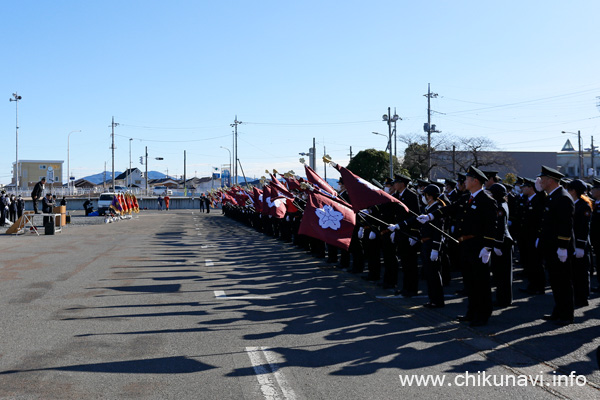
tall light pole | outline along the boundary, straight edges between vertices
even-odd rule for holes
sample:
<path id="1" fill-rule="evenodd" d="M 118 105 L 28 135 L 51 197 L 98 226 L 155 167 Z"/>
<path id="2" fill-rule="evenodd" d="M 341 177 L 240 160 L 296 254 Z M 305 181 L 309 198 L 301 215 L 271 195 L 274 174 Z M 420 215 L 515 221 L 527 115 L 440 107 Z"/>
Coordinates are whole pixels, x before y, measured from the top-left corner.
<path id="1" fill-rule="evenodd" d="M 377 132 L 372 132 L 373 134 L 382 136 L 388 138 L 388 142 L 385 150 L 383 150 L 387 152 L 388 149 L 390 144 L 389 142 L 389 138 L 387 137 L 388 136 Z"/>
<path id="2" fill-rule="evenodd" d="M 389 148 L 389 158 L 390 178 L 394 178 L 393 167 L 393 155 L 391 146 L 392 140 L 392 123 L 396 123 L 397 120 L 402 120 L 397 114 L 391 115 L 391 107 L 388 107 L 388 113 L 382 116 L 383 121 L 387 122 L 388 126 Z"/>
<path id="3" fill-rule="evenodd" d="M 228 148 L 221 146 L 219 147 L 226 150 L 229 152 L 230 161 L 230 165 L 229 174 L 231 176 L 232 163 L 231 152 Z M 223 184 L 223 181 L 222 182 Z"/>
<path id="4" fill-rule="evenodd" d="M 76 130 L 68 133 L 68 137 L 67 156 L 67 180 L 69 195 L 71 195 L 71 181 L 70 176 L 71 178 L 70 167 L 70 135 L 73 133 L 77 132 L 81 132 L 81 130 Z"/>
<path id="5" fill-rule="evenodd" d="M 22 96 L 19 96 L 17 92 L 16 92 L 12 94 L 14 98 L 9 98 L 10 102 L 14 101 L 15 102 L 16 110 L 16 153 L 15 174 L 16 178 L 15 185 L 15 193 L 18 194 L 19 186 L 19 170 L 18 147 L 18 103 L 22 98 Z"/>
<path id="6" fill-rule="evenodd" d="M 579 156 L 579 179 L 583 179 L 584 162 L 583 155 L 581 138 L 581 134 L 579 129 L 577 133 L 565 131 L 561 131 L 561 133 L 565 134 L 566 133 L 576 135 L 578 136 Z"/>
<path id="7" fill-rule="evenodd" d="M 112 141 L 111 147 L 112 153 L 112 190 L 115 191 L 115 177 L 114 158 L 114 151 L 116 147 L 115 148 L 114 139 L 114 130 L 115 126 L 118 126 L 119 124 L 114 122 L 114 117 L 113 115 L 111 125 L 112 131 L 111 135 Z"/>
<path id="8" fill-rule="evenodd" d="M 430 102 L 431 98 L 437 98 L 439 94 L 435 93 L 431 93 L 430 89 L 430 85 L 428 82 L 428 93 L 424 95 L 428 100 L 428 118 L 427 122 L 424 126 L 424 129 L 427 133 L 428 142 L 427 143 L 427 155 L 428 165 L 427 178 L 431 178 L 431 133 L 441 133 L 441 131 L 436 130 L 436 126 L 431 124 L 431 109 Z"/>
<path id="9" fill-rule="evenodd" d="M 129 140 L 129 171 L 127 176 L 128 178 L 128 187 L 131 187 L 131 173 L 132 173 L 131 169 L 132 165 L 131 158 L 131 144 L 133 139 L 131 137 Z"/>
<path id="10" fill-rule="evenodd" d="M 243 122 L 237 120 L 237 114 L 235 117 L 234 123 L 229 126 L 234 127 L 234 146 L 233 151 L 235 162 L 235 166 L 233 167 L 235 176 L 235 184 L 237 184 L 238 183 L 237 178 L 237 161 L 239 158 L 237 148 L 237 126 Z"/>

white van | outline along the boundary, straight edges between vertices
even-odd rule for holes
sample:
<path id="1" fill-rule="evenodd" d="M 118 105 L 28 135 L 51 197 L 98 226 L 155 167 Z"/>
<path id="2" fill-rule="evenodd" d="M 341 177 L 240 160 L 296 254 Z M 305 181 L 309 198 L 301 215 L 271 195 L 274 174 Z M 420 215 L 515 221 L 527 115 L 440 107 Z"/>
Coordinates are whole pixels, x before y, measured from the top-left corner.
<path id="1" fill-rule="evenodd" d="M 108 193 L 102 193 L 98 199 L 98 211 L 99 215 L 105 215 L 109 208 L 112 203 L 116 193 L 110 192 L 106 192 Z"/>

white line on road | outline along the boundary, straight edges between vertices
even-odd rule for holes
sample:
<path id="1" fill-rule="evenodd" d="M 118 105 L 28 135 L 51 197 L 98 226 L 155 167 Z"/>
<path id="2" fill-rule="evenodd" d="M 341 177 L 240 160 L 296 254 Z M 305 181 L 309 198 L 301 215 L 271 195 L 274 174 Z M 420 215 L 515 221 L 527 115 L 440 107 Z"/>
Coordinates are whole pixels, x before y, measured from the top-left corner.
<path id="1" fill-rule="evenodd" d="M 263 299 L 271 299 L 271 297 L 269 296 L 256 296 L 252 295 L 236 296 L 227 296 L 224 291 L 214 291 L 214 294 L 216 298 L 225 299 L 238 300 L 242 300 Z"/>
<path id="2" fill-rule="evenodd" d="M 266 400 L 276 400 L 280 399 L 295 400 L 296 396 L 294 392 L 289 385 L 283 374 L 280 370 L 272 351 L 265 347 L 245 347 L 255 372 L 262 392 Z M 263 357 L 268 366 L 263 363 Z"/>
<path id="3" fill-rule="evenodd" d="M 426 295 L 411 296 L 395 295 L 390 295 L 388 296 L 376 296 L 376 298 L 381 299 L 388 299 L 407 298 L 419 299 L 422 298 L 428 298 L 428 296 Z M 456 297 L 456 295 L 451 295 L 447 294 L 443 296 L 447 298 Z"/>
<path id="4" fill-rule="evenodd" d="M 206 267 L 210 267 L 214 266 L 214 264 L 212 260 L 207 260 L 209 259 L 205 260 L 205 263 Z"/>

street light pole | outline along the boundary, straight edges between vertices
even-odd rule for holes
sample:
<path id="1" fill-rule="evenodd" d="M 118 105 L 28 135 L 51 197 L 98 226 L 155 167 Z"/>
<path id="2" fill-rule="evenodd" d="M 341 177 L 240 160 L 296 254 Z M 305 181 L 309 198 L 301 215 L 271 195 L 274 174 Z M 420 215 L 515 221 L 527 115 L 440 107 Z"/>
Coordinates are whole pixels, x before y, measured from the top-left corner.
<path id="1" fill-rule="evenodd" d="M 127 176 L 128 178 L 128 187 L 131 188 L 131 172 L 132 174 L 131 167 L 132 167 L 131 164 L 131 144 L 133 139 L 131 137 L 129 140 L 129 171 Z"/>
<path id="2" fill-rule="evenodd" d="M 397 114 L 391 115 L 391 107 L 388 107 L 388 113 L 382 116 L 383 121 L 386 121 L 388 125 L 388 138 L 389 156 L 389 160 L 390 178 L 394 178 L 393 168 L 393 164 L 392 141 L 392 123 L 396 124 L 396 121 L 401 119 Z"/>
<path id="3" fill-rule="evenodd" d="M 578 143 L 579 151 L 578 149 L 579 157 L 579 179 L 583 179 L 584 160 L 583 155 L 582 147 L 581 134 L 579 129 L 577 133 L 565 131 L 561 131 L 561 133 L 565 134 L 566 133 L 579 136 L 578 137 Z M 593 147 L 592 150 L 593 152 Z"/>
<path id="4" fill-rule="evenodd" d="M 9 98 L 10 102 L 14 101 L 15 102 L 16 110 L 16 153 L 15 174 L 15 194 L 18 194 L 19 186 L 19 171 L 18 148 L 18 101 L 22 99 L 22 95 L 20 97 L 16 91 L 14 94 L 13 92 L 13 98 Z"/>
<path id="5" fill-rule="evenodd" d="M 75 130 L 77 131 L 72 131 L 68 133 L 68 137 L 67 156 L 67 178 L 68 190 L 70 196 L 71 194 L 71 184 L 70 175 L 71 177 L 70 168 L 70 135 L 73 133 L 77 132 L 81 132 L 81 130 Z"/>

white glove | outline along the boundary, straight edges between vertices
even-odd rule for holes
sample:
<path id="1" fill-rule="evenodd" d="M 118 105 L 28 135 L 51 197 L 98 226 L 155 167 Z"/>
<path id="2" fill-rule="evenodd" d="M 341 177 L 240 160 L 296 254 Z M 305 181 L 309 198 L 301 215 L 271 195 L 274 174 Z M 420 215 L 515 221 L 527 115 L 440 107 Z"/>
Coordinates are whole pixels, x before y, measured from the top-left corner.
<path id="1" fill-rule="evenodd" d="M 268 218 L 272 218 L 272 215 L 268 215 Z"/>
<path id="2" fill-rule="evenodd" d="M 557 251 L 558 259 L 559 257 L 560 262 L 566 262 L 567 260 L 568 255 L 567 250 L 563 248 L 559 248 Z"/>
<path id="3" fill-rule="evenodd" d="M 394 232 L 390 235 L 390 239 L 393 244 L 395 240 L 395 232 Z"/>
<path id="4" fill-rule="evenodd" d="M 387 228 L 392 232 L 396 231 L 395 230 L 400 228 L 401 227 L 397 224 L 393 225 L 389 224 Z"/>
<path id="5" fill-rule="evenodd" d="M 431 215 L 432 214 L 427 214 L 429 215 L 419 215 L 416 220 L 422 224 L 424 224 L 429 221 L 433 219 Z"/>
<path id="6" fill-rule="evenodd" d="M 290 218 L 288 214 L 286 217 L 286 221 L 289 222 L 290 220 Z"/>
<path id="7" fill-rule="evenodd" d="M 433 262 L 437 261 L 439 254 L 437 250 L 432 250 L 430 256 L 430 260 Z"/>
<path id="8" fill-rule="evenodd" d="M 357 235 L 359 239 L 363 239 L 364 235 L 364 228 L 362 227 L 360 227 L 358 231 Z"/>
<path id="9" fill-rule="evenodd" d="M 489 262 L 491 254 L 491 249 L 483 247 L 481 251 L 480 250 L 479 258 L 481 258 L 483 263 L 486 264 Z"/>
<path id="10" fill-rule="evenodd" d="M 498 256 L 502 256 L 502 254 L 503 254 L 501 249 L 495 248 L 493 249 L 495 254 Z"/>
<path id="11" fill-rule="evenodd" d="M 539 238 L 537 238 L 535 244 L 535 248 L 538 248 Z"/>
<path id="12" fill-rule="evenodd" d="M 409 242 L 410 246 L 414 246 L 417 242 L 418 241 L 412 238 L 409 238 Z"/>
<path id="13" fill-rule="evenodd" d="M 359 211 L 362 213 L 367 214 L 371 214 L 371 210 L 368 209 L 364 209 Z"/>
<path id="14" fill-rule="evenodd" d="M 372 230 L 369 234 L 369 238 L 370 240 L 374 240 L 376 237 L 376 235 Z"/>
<path id="15" fill-rule="evenodd" d="M 585 250 L 581 248 L 576 248 L 574 254 L 576 258 L 583 258 L 585 253 Z"/>
<path id="16" fill-rule="evenodd" d="M 451 226 L 450 231 L 452 233 L 454 233 L 455 229 L 455 226 Z"/>

